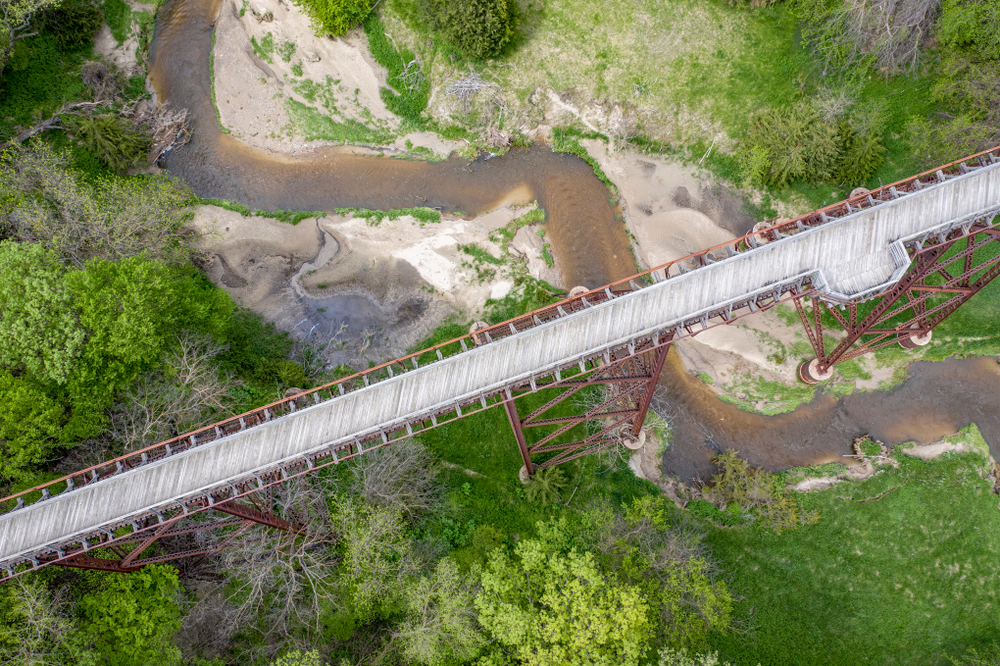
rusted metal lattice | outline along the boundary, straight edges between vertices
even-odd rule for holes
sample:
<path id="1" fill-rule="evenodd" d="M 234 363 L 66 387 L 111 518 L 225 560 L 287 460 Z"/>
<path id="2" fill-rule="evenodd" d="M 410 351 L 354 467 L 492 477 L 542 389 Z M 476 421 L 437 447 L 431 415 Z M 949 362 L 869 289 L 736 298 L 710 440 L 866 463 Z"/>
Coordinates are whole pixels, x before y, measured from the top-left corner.
<path id="1" fill-rule="evenodd" d="M 897 343 L 909 349 L 929 343 L 931 330 L 1000 274 L 1000 227 L 992 211 L 948 232 L 913 240 L 905 245 L 911 264 L 906 274 L 886 291 L 865 302 L 830 303 L 823 293 L 817 292 L 795 299 L 795 305 L 816 356 L 814 363 L 800 366 L 800 378 L 808 384 L 825 378 L 833 365 Z M 829 350 L 824 332 L 824 317 L 831 319 L 847 334 Z"/>

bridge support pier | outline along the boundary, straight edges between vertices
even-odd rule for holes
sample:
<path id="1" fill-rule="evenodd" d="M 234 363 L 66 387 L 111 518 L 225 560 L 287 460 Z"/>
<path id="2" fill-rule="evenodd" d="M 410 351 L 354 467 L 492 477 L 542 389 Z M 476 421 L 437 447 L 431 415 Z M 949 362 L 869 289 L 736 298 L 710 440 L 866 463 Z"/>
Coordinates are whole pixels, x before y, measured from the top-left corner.
<path id="1" fill-rule="evenodd" d="M 1000 224 L 994 224 L 995 213 L 990 213 L 945 233 L 911 241 L 906 248 L 911 260 L 910 268 L 896 284 L 866 301 L 841 303 L 814 291 L 793 300 L 816 356 L 813 360 L 799 366 L 798 375 L 804 383 L 818 383 L 830 378 L 834 365 L 895 344 L 911 350 L 930 343 L 933 329 L 1000 274 Z M 829 351 L 825 327 L 836 325 L 846 333 Z M 807 310 L 805 302 L 808 297 L 811 307 Z"/>
<path id="2" fill-rule="evenodd" d="M 632 351 L 623 349 L 589 363 L 584 371 L 565 377 L 558 376 L 547 382 L 536 382 L 536 387 L 507 392 L 504 406 L 523 460 L 522 475 L 530 479 L 538 470 L 550 467 L 621 444 L 640 441 L 642 428 L 670 346 L 669 337 L 665 335 L 656 346 L 650 341 Z M 535 392 L 556 395 L 523 418 L 519 415 L 516 399 Z M 566 410 L 557 410 L 558 405 L 575 396 L 583 403 L 583 413 L 570 416 L 559 416 Z M 582 424 L 590 424 L 586 437 L 566 443 L 557 443 L 562 436 Z M 539 428 L 543 429 L 530 444 L 525 431 Z M 583 392 L 590 387 L 604 387 L 602 391 Z"/>

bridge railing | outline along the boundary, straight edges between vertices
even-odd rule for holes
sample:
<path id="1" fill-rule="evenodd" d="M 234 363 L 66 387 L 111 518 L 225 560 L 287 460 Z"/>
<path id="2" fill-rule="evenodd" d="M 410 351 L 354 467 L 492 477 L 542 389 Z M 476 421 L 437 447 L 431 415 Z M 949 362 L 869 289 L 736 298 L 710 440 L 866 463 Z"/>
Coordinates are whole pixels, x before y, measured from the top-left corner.
<path id="1" fill-rule="evenodd" d="M 1000 162 L 1000 146 L 965 158 L 856 196 L 790 220 L 780 222 L 623 279 L 509 320 L 479 329 L 449 341 L 407 355 L 168 440 L 143 448 L 0 499 L 0 514 L 4 514 L 117 474 L 146 465 L 197 446 L 201 446 L 226 436 L 393 377 L 497 339 L 513 335 L 598 304 L 626 292 L 637 290 L 796 233 L 834 221 L 840 217 L 890 201 L 928 186 Z"/>

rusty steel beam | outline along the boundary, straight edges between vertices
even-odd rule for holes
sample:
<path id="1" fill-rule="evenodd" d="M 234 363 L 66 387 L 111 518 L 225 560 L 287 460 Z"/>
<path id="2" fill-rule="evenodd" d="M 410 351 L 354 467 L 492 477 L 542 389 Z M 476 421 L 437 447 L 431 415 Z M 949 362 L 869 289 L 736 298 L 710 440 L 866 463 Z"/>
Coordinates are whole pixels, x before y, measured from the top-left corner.
<path id="1" fill-rule="evenodd" d="M 255 525 L 260 525 L 292 533 L 306 534 L 306 527 L 298 523 L 284 519 L 260 508 L 251 508 L 229 499 L 211 504 L 208 508 L 234 517 L 229 519 L 201 522 L 178 528 L 178 523 L 190 515 L 180 511 L 157 524 L 132 533 L 94 544 L 89 550 L 68 556 L 54 557 L 46 562 L 59 566 L 124 573 L 134 572 L 149 564 L 170 562 L 198 556 L 203 558 L 219 552 L 233 545 L 234 541 Z M 231 527 L 237 528 L 216 546 L 178 551 L 147 557 L 141 557 L 153 544 L 165 539 L 205 531 L 212 531 Z M 109 551 L 119 558 L 99 557 L 87 554 L 102 549 Z M 273 485 L 264 490 L 268 497 L 266 504 L 273 503 Z M 246 496 L 259 507 L 263 505 L 251 494 Z M 130 551 L 122 547 L 130 544 L 136 544 Z"/>
<path id="2" fill-rule="evenodd" d="M 631 350 L 623 350 L 594 362 L 592 367 L 566 378 L 554 377 L 551 381 L 534 383 L 533 387 L 508 396 L 503 403 L 529 477 L 539 469 L 545 469 L 619 444 L 622 440 L 621 428 L 625 426 L 629 437 L 637 438 L 640 433 L 671 343 L 673 335 L 669 334 Z M 606 386 L 606 393 L 598 404 L 590 407 L 581 414 L 545 417 L 546 413 L 575 396 L 588 386 Z M 543 390 L 558 390 L 558 394 L 522 418 L 518 413 L 516 399 Z M 588 422 L 599 423 L 597 431 L 577 441 L 562 443 L 557 441 L 574 428 Z M 546 429 L 529 444 L 526 429 Z"/>
<path id="3" fill-rule="evenodd" d="M 909 349 L 916 345 L 908 341 L 913 338 L 925 338 L 930 331 L 987 285 L 1000 274 L 1000 250 L 991 256 L 975 256 L 988 247 L 1000 243 L 1000 227 L 992 226 L 989 220 L 981 221 L 920 246 L 914 245 L 907 248 L 911 258 L 911 267 L 898 282 L 876 296 L 878 302 L 862 317 L 859 301 L 838 305 L 846 311 L 846 315 L 824 301 L 822 294 L 815 292 L 795 297 L 794 304 L 816 357 L 813 372 L 824 377 L 834 365 L 898 343 Z M 829 352 L 826 347 L 822 318 L 825 313 L 835 320 L 846 334 Z M 799 369 L 803 381 L 815 381 L 809 370 Z M 810 304 L 807 312 L 805 301 L 808 297 Z"/>
<path id="4" fill-rule="evenodd" d="M 279 517 L 271 513 L 248 507 L 232 500 L 214 504 L 211 509 L 249 521 L 288 532 L 303 534 L 307 532 L 307 528 L 300 524 Z"/>

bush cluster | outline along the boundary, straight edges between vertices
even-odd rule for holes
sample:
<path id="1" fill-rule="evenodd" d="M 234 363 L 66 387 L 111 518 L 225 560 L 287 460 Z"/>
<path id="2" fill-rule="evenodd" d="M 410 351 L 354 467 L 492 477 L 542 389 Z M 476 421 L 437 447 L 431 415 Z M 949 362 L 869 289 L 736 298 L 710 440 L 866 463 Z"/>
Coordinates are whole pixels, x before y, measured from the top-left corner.
<path id="1" fill-rule="evenodd" d="M 371 10 L 371 0 L 295 0 L 295 4 L 301 7 L 310 18 L 317 33 L 329 35 L 334 37 L 343 35 L 360 23 Z"/>
<path id="2" fill-rule="evenodd" d="M 516 24 L 516 3 L 511 0 L 426 0 L 424 10 L 431 27 L 441 32 L 447 42 L 459 50 L 467 57 L 478 59 L 486 58 L 498 55 L 511 40 Z"/>
<path id="3" fill-rule="evenodd" d="M 736 451 L 729 449 L 714 460 L 720 471 L 712 477 L 711 487 L 706 489 L 704 496 L 706 500 L 717 505 L 726 505 L 726 510 L 717 515 L 707 510 L 700 502 L 694 508 L 696 513 L 714 518 L 725 524 L 737 524 L 736 513 L 742 513 L 742 518 L 757 521 L 762 528 L 773 529 L 779 533 L 784 529 L 795 529 L 804 524 L 814 524 L 820 518 L 817 512 L 802 513 L 793 495 L 783 488 L 781 478 L 777 475 L 760 468 L 751 468 L 747 462 L 739 458 Z"/>
<path id="4" fill-rule="evenodd" d="M 994 0 L 943 0 L 939 22 L 939 39 L 942 44 L 957 48 L 975 49 L 981 58 L 989 60 L 1000 60 L 1000 5 Z"/>
<path id="5" fill-rule="evenodd" d="M 875 106 L 860 110 L 849 118 L 842 118 L 832 121 L 807 104 L 800 104 L 789 108 L 766 110 L 755 120 L 741 149 L 740 160 L 745 180 L 755 184 L 781 187 L 793 182 L 803 181 L 815 183 L 830 181 L 848 186 L 860 185 L 883 163 L 885 150 L 882 137 L 885 128 L 884 111 Z"/>

